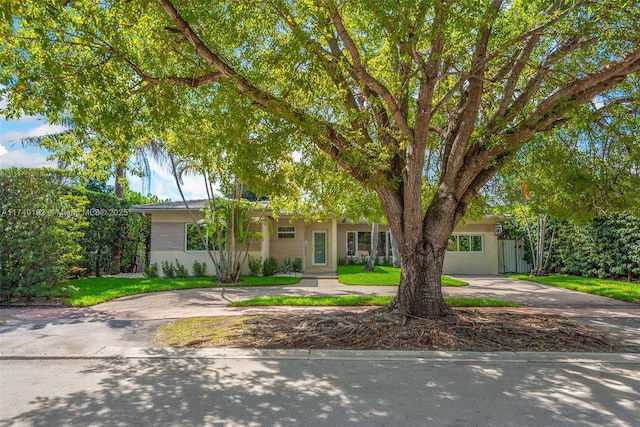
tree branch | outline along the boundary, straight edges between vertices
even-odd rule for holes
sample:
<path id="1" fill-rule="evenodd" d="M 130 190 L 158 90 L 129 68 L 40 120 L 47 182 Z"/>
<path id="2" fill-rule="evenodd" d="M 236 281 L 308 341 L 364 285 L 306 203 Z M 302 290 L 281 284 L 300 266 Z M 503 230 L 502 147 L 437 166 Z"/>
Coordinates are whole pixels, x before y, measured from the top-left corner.
<path id="1" fill-rule="evenodd" d="M 487 11 L 486 24 L 480 29 L 474 50 L 471 66 L 468 94 L 458 113 L 455 121 L 459 125 L 454 137 L 450 138 L 445 149 L 446 158 L 444 159 L 441 180 L 445 187 L 453 188 L 455 178 L 463 164 L 465 152 L 473 130 L 475 128 L 484 89 L 484 78 L 486 67 L 486 57 L 489 40 L 492 31 L 492 27 L 502 3 L 502 0 L 493 0 Z"/>
<path id="2" fill-rule="evenodd" d="M 348 141 L 338 132 L 332 123 L 322 121 L 294 108 L 282 100 L 252 85 L 241 75 L 218 55 L 209 49 L 180 14 L 170 0 L 158 0 L 169 17 L 186 39 L 193 47 L 198 55 L 220 73 L 220 78 L 227 78 L 233 81 L 237 91 L 247 97 L 260 107 L 280 117 L 307 128 L 308 135 L 319 148 L 326 153 L 340 166 L 357 180 L 364 183 L 368 181 L 368 177 L 364 175 L 354 166 L 349 164 L 342 158 L 341 149 L 350 145 Z"/>
<path id="3" fill-rule="evenodd" d="M 358 79 L 374 92 L 379 95 L 386 104 L 396 124 L 405 137 L 413 138 L 413 132 L 405 117 L 402 117 L 400 107 L 390 92 L 383 84 L 368 73 L 362 63 L 359 51 L 354 41 L 349 34 L 335 5 L 332 0 L 325 0 L 325 7 L 330 17 L 339 36 L 351 58 L 351 68 Z"/>

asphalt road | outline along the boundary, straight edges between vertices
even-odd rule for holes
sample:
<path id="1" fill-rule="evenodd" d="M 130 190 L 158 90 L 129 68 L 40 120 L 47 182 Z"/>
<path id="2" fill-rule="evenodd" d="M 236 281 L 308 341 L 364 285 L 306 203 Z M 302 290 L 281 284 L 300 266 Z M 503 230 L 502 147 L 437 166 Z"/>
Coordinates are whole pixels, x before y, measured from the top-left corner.
<path id="1" fill-rule="evenodd" d="M 123 358 L 19 359 L 1 359 L 0 426 L 345 426 L 349 425 L 392 426 L 638 426 L 640 422 L 640 357 L 634 354 L 624 358 L 601 355 L 515 354 L 363 352 L 279 352 L 259 354 L 251 351 L 167 356 L 165 352 L 152 350 L 149 354 Z"/>

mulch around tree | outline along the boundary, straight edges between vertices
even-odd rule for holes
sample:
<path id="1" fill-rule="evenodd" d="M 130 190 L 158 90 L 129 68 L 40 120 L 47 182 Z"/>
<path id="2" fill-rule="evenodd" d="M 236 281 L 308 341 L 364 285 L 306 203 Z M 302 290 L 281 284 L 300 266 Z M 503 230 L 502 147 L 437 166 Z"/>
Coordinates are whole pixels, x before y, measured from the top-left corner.
<path id="1" fill-rule="evenodd" d="M 229 330 L 226 340 L 209 341 L 205 336 L 182 345 L 186 347 L 228 347 L 282 349 L 348 349 L 377 350 L 426 350 L 491 352 L 496 351 L 579 352 L 609 352 L 626 351 L 615 337 L 558 316 L 535 314 L 521 314 L 487 311 L 457 310 L 451 315 L 439 320 L 411 318 L 392 313 L 385 308 L 381 308 L 358 313 L 345 311 L 296 315 L 263 315 L 249 316 Z"/>

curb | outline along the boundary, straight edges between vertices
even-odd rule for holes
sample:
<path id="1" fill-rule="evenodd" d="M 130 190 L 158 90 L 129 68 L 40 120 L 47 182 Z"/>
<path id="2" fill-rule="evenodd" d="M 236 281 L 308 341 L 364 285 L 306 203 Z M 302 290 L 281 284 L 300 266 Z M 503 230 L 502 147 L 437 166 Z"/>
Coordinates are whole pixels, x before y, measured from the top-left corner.
<path id="1" fill-rule="evenodd" d="M 490 362 L 501 363 L 565 363 L 569 364 L 584 363 L 610 363 L 640 365 L 640 353 L 580 353 L 550 352 L 545 353 L 535 352 L 460 352 L 426 351 L 368 350 L 333 350 L 293 349 L 289 350 L 269 349 L 212 348 L 204 349 L 169 349 L 157 347 L 106 347 L 93 354 L 42 354 L 22 355 L 0 354 L 0 360 L 87 359 L 266 359 L 305 360 L 382 361 L 394 361 L 444 363 Z"/>

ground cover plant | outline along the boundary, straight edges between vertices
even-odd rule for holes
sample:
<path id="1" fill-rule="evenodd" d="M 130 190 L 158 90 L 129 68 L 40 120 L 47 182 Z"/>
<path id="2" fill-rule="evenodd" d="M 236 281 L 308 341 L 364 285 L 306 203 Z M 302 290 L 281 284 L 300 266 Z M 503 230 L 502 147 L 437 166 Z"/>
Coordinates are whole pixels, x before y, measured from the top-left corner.
<path id="1" fill-rule="evenodd" d="M 80 279 L 65 283 L 64 286 L 73 285 L 76 290 L 65 300 L 65 304 L 74 307 L 86 307 L 90 306 L 125 296 L 153 292 L 184 289 L 214 287 L 270 286 L 295 284 L 299 282 L 300 278 L 282 276 L 274 277 L 244 277 L 237 283 L 217 283 L 210 277 L 196 277 L 167 279 L 163 278 L 132 278 L 110 277 L 88 278 Z"/>
<path id="2" fill-rule="evenodd" d="M 625 351 L 625 349 L 605 334 L 557 316 L 551 316 L 459 310 L 439 321 L 407 317 L 390 312 L 385 308 L 375 308 L 359 313 L 347 311 L 281 315 L 229 316 L 181 319 L 167 323 L 157 330 L 155 340 L 164 346 L 179 347 L 207 347 L 335 349 L 424 350 L 463 351 L 558 351 L 603 352 Z"/>
<path id="3" fill-rule="evenodd" d="M 507 277 L 519 279 L 577 291 L 626 301 L 640 303 L 640 285 L 631 283 L 604 279 L 582 277 L 578 276 L 555 275 L 532 277 L 526 274 L 512 274 Z"/>
<path id="4" fill-rule="evenodd" d="M 232 302 L 227 306 L 234 307 L 263 306 L 384 306 L 390 304 L 394 297 L 390 296 L 364 295 L 346 295 L 344 296 L 278 296 L 262 297 L 241 301 Z M 451 307 L 518 307 L 519 305 L 511 302 L 482 298 L 445 298 L 445 300 Z"/>
<path id="5" fill-rule="evenodd" d="M 367 272 L 363 271 L 364 265 L 339 265 L 337 269 L 338 279 L 341 283 L 348 285 L 386 286 L 398 286 L 400 282 L 400 268 L 388 266 L 375 266 L 374 272 Z M 442 286 L 466 286 L 468 283 L 446 276 L 441 276 Z"/>

